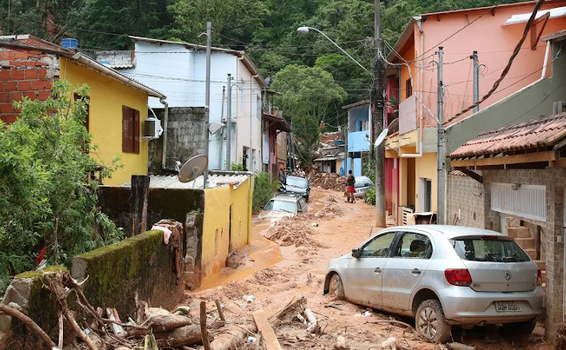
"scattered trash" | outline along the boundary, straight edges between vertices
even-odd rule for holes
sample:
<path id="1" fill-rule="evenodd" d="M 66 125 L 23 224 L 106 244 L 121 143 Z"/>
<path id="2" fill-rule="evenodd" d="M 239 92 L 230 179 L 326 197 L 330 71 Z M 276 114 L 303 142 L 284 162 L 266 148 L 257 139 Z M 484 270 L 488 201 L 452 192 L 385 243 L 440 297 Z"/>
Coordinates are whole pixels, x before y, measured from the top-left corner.
<path id="1" fill-rule="evenodd" d="M 151 229 L 154 230 L 159 230 L 165 233 L 163 237 L 165 245 L 166 244 L 168 244 L 170 236 L 171 236 L 172 232 L 170 229 L 161 225 L 153 225 Z"/>
<path id="2" fill-rule="evenodd" d="M 301 314 L 297 314 L 297 318 L 304 324 L 307 325 L 307 321 L 306 320 Z"/>
<path id="3" fill-rule="evenodd" d="M 189 316 L 191 310 L 189 306 L 180 306 L 175 310 L 174 314 L 183 315 Z"/>
<path id="4" fill-rule="evenodd" d="M 258 340 L 254 337 L 250 336 L 247 338 L 247 342 L 250 343 L 256 343 L 257 341 Z"/>
<path id="5" fill-rule="evenodd" d="M 336 343 L 334 346 L 334 350 L 349 350 L 350 348 L 350 347 L 346 345 L 346 341 L 345 337 L 341 336 L 338 336 L 337 339 Z"/>
<path id="6" fill-rule="evenodd" d="M 370 312 L 366 310 L 367 311 L 362 312 L 361 315 L 367 317 L 367 316 L 371 316 L 371 313 Z"/>
<path id="7" fill-rule="evenodd" d="M 307 331 L 311 333 L 315 333 L 318 331 L 319 327 L 316 316 L 314 314 L 308 307 L 304 312 L 305 315 L 308 320 L 308 326 Z"/>
<path id="8" fill-rule="evenodd" d="M 318 223 L 312 223 L 312 227 L 318 227 L 319 226 Z"/>
<path id="9" fill-rule="evenodd" d="M 252 303 L 255 299 L 256 298 L 252 295 L 244 295 L 243 298 L 247 303 Z"/>
<path id="10" fill-rule="evenodd" d="M 343 311 L 343 308 L 339 307 L 341 306 L 335 305 L 326 305 L 325 307 L 329 308 L 333 308 L 338 310 Z"/>

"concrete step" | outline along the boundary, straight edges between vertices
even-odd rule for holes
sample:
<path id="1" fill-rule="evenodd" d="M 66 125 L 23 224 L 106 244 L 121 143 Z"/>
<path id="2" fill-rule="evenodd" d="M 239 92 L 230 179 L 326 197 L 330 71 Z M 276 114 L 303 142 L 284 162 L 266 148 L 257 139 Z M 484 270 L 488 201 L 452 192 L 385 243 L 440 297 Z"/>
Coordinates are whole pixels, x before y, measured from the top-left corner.
<path id="1" fill-rule="evenodd" d="M 546 261 L 544 260 L 535 260 L 533 261 L 537 264 L 538 268 L 542 270 L 543 271 L 547 270 L 546 269 Z"/>
<path id="2" fill-rule="evenodd" d="M 516 239 L 519 238 L 532 238 L 529 229 L 526 227 L 507 227 L 507 231 L 508 235 Z"/>
<path id="3" fill-rule="evenodd" d="M 536 260 L 537 256 L 536 256 L 537 254 L 536 249 L 524 249 L 527 254 L 529 255 L 532 260 Z"/>
<path id="4" fill-rule="evenodd" d="M 536 248 L 535 244 L 536 244 L 535 240 L 532 238 L 516 238 L 515 241 L 524 249 L 534 249 Z"/>

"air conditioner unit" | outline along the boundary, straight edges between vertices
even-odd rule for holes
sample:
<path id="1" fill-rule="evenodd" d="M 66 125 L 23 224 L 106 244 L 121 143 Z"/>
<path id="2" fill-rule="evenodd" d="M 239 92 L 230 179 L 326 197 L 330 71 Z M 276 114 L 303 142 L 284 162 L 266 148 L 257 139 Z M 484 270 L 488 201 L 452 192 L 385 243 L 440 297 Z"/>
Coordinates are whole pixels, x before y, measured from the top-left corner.
<path id="1" fill-rule="evenodd" d="M 160 120 L 154 117 L 148 117 L 144 122 L 144 132 L 143 137 L 146 139 L 156 139 L 160 137 L 162 135 L 163 131 Z"/>

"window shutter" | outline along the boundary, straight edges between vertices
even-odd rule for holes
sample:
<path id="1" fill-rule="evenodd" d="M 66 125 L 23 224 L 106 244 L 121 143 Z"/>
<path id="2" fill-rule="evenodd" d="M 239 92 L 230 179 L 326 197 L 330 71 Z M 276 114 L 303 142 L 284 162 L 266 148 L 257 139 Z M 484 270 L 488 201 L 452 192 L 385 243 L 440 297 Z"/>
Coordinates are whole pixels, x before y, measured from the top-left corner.
<path id="1" fill-rule="evenodd" d="M 122 123 L 123 127 L 122 128 L 122 152 L 128 153 L 132 153 L 132 132 L 131 127 L 130 108 L 123 106 L 122 115 L 123 113 Z"/>
<path id="2" fill-rule="evenodd" d="M 140 152 L 140 113 L 138 110 L 132 109 L 133 114 L 132 112 L 133 130 L 133 135 L 132 139 L 133 143 L 133 150 L 132 148 L 133 153 L 139 154 Z"/>

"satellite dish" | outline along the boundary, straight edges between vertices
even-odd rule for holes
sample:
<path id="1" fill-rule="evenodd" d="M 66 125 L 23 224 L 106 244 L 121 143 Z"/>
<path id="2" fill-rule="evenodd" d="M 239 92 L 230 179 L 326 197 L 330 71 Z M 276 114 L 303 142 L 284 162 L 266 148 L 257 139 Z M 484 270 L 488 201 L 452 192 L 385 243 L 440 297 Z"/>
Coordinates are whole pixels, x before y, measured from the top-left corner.
<path id="1" fill-rule="evenodd" d="M 197 155 L 186 162 L 180 169 L 178 173 L 178 177 L 179 181 L 184 183 L 189 182 L 193 180 L 201 174 L 203 173 L 207 166 L 208 162 L 208 158 L 203 155 Z"/>
<path id="2" fill-rule="evenodd" d="M 388 128 L 385 128 L 381 133 L 378 138 L 377 138 L 375 142 L 374 147 L 378 147 L 384 140 L 386 137 L 388 133 Z"/>
<path id="3" fill-rule="evenodd" d="M 225 124 L 222 123 L 212 122 L 209 125 L 209 132 L 212 134 L 214 134 L 218 132 Z"/>

